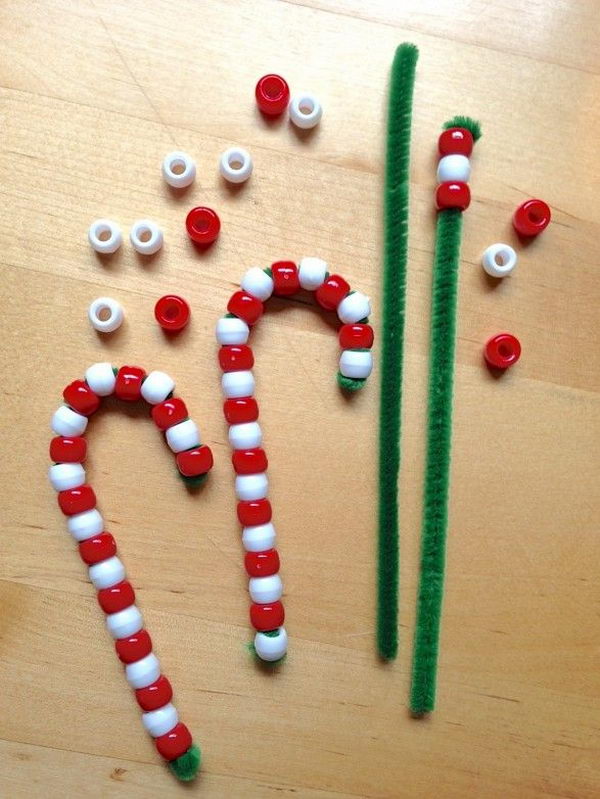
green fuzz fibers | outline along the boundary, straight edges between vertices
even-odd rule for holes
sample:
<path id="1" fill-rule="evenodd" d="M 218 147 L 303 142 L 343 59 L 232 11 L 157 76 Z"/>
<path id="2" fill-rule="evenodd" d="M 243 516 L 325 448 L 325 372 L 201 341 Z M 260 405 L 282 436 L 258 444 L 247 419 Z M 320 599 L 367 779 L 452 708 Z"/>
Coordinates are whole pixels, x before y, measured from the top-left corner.
<path id="1" fill-rule="evenodd" d="M 193 744 L 185 753 L 178 758 L 168 763 L 170 769 L 173 773 L 180 781 L 187 782 L 191 781 L 196 777 L 201 765 L 201 753 L 199 747 Z"/>

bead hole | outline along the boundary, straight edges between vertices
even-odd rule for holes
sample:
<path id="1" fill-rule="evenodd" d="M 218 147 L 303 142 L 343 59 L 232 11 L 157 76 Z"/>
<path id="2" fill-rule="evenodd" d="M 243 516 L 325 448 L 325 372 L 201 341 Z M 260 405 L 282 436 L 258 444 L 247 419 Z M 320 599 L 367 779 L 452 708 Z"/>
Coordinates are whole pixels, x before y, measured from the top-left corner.
<path id="1" fill-rule="evenodd" d="M 164 315 L 167 320 L 172 321 L 178 318 L 179 314 L 179 309 L 176 304 L 172 304 L 167 306 L 164 311 Z"/>
<path id="2" fill-rule="evenodd" d="M 500 344 L 498 348 L 498 352 L 503 358 L 507 358 L 511 356 L 512 352 L 508 345 L 504 344 Z"/>
<path id="3" fill-rule="evenodd" d="M 530 221 L 534 224 L 539 224 L 543 221 L 543 217 L 536 211 L 530 211 L 529 213 L 529 217 Z"/>
<path id="4" fill-rule="evenodd" d="M 508 256 L 506 252 L 502 251 L 496 253 L 494 259 L 497 265 L 501 266 L 505 266 L 508 262 Z"/>
<path id="5" fill-rule="evenodd" d="M 273 80 L 266 81 L 263 85 L 263 89 L 266 95 L 271 99 L 276 99 L 282 96 L 282 92 L 281 87 L 279 81 L 272 79 Z"/>
<path id="6" fill-rule="evenodd" d="M 147 228 L 143 228 L 138 231 L 138 237 L 139 241 L 145 243 L 150 240 L 152 236 L 152 232 Z"/>
<path id="7" fill-rule="evenodd" d="M 170 168 L 172 173 L 176 175 L 180 175 L 184 173 L 185 169 L 185 164 L 182 160 L 174 160 L 171 164 Z"/>
<path id="8" fill-rule="evenodd" d="M 103 241 L 108 241 L 111 236 L 111 230 L 107 227 L 101 227 L 97 232 L 97 236 L 98 240 Z"/>
<path id="9" fill-rule="evenodd" d="M 232 154 L 228 161 L 229 167 L 234 170 L 240 170 L 244 166 L 244 162 L 242 158 L 239 154 Z"/>
<path id="10" fill-rule="evenodd" d="M 314 103 L 309 99 L 303 99 L 299 105 L 299 111 L 304 115 L 310 115 L 314 110 Z"/>
<path id="11" fill-rule="evenodd" d="M 193 228 L 200 233 L 204 233 L 208 231 L 209 227 L 209 223 L 207 219 L 203 218 L 199 218 L 193 222 Z"/>
<path id="12" fill-rule="evenodd" d="M 109 307 L 103 305 L 98 308 L 96 312 L 96 317 L 99 321 L 104 322 L 108 321 L 112 317 L 112 313 Z"/>

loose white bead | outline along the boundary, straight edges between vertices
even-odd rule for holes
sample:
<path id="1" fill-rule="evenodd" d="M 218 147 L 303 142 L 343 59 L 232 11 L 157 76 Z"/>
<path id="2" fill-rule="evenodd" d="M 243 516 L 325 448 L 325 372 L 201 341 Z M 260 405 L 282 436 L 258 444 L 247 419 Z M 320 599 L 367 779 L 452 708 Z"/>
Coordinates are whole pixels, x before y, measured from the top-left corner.
<path id="1" fill-rule="evenodd" d="M 240 147 L 232 147 L 223 152 L 220 158 L 219 167 L 222 176 L 229 182 L 237 184 L 246 181 L 251 175 L 253 168 L 253 164 L 252 159 L 248 151 Z"/>
<path id="2" fill-rule="evenodd" d="M 279 574 L 263 577 L 258 577 L 250 578 L 249 583 L 249 590 L 252 601 L 261 604 L 277 601 L 281 598 L 283 590 L 283 585 Z"/>
<path id="3" fill-rule="evenodd" d="M 343 376 L 351 378 L 366 378 L 371 374 L 373 366 L 373 358 L 371 352 L 351 350 L 344 350 L 341 354 L 339 364 L 340 371 Z"/>
<path id="4" fill-rule="evenodd" d="M 124 580 L 125 576 L 125 568 L 119 557 L 113 556 L 90 567 L 88 571 L 91 582 L 97 590 L 108 588 Z"/>
<path id="5" fill-rule="evenodd" d="M 259 447 L 262 442 L 262 432 L 260 426 L 257 422 L 249 422 L 230 426 L 228 435 L 230 444 L 233 449 L 249 449 Z"/>
<path id="6" fill-rule="evenodd" d="M 487 274 L 493 277 L 501 278 L 513 271 L 517 264 L 517 255 L 514 249 L 507 244 L 497 243 L 488 247 L 485 251 L 482 257 L 482 265 Z"/>
<path id="7" fill-rule="evenodd" d="M 320 258 L 312 257 L 306 257 L 301 259 L 298 270 L 300 284 L 303 289 L 313 291 L 323 284 L 326 278 L 328 266 L 326 262 Z"/>
<path id="8" fill-rule="evenodd" d="M 251 501 L 263 498 L 268 494 L 268 479 L 265 473 L 258 473 L 260 474 L 240 475 L 236 476 L 235 483 L 235 490 L 238 500 L 243 501 Z"/>
<path id="9" fill-rule="evenodd" d="M 147 402 L 154 405 L 163 402 L 167 397 L 175 388 L 175 382 L 169 375 L 161 371 L 151 371 L 141 385 L 141 395 Z"/>
<path id="10" fill-rule="evenodd" d="M 107 615 L 106 620 L 107 627 L 109 632 L 114 639 L 118 639 L 128 637 L 140 631 L 143 626 L 143 617 L 136 605 L 131 605 L 123 610 L 112 614 Z"/>
<path id="11" fill-rule="evenodd" d="M 258 552 L 267 550 L 273 548 L 276 538 L 276 532 L 273 524 L 270 522 L 265 524 L 243 527 L 242 542 L 245 550 L 249 552 Z"/>
<path id="12" fill-rule="evenodd" d="M 155 738 L 164 735 L 172 730 L 179 721 L 178 712 L 172 703 L 169 703 L 156 710 L 148 712 L 142 714 L 142 721 L 145 728 L 150 735 Z"/>
<path id="13" fill-rule="evenodd" d="M 322 116 L 322 108 L 316 97 L 312 94 L 304 92 L 295 95 L 291 100 L 289 106 L 289 115 L 292 122 L 298 127 L 302 129 L 308 129 L 312 128 L 318 124 Z"/>
<path id="14" fill-rule="evenodd" d="M 200 435 L 199 430 L 195 422 L 189 419 L 170 427 L 166 431 L 166 436 L 167 444 L 174 453 L 178 453 L 200 445 Z"/>
<path id="15" fill-rule="evenodd" d="M 163 235 L 161 230 L 156 223 L 148 219 L 144 219 L 135 221 L 130 231 L 130 241 L 135 250 L 141 254 L 146 255 L 151 255 L 155 253 L 162 247 L 163 241 Z"/>
<path id="16" fill-rule="evenodd" d="M 50 466 L 48 473 L 49 479 L 53 488 L 57 491 L 62 491 L 77 487 L 85 483 L 85 471 L 80 463 L 60 463 Z"/>
<path id="17" fill-rule="evenodd" d="M 236 317 L 223 317 L 217 321 L 216 332 L 216 337 L 218 342 L 222 345 L 237 345 L 246 343 L 249 336 L 249 326 L 243 320 Z"/>
<path id="18" fill-rule="evenodd" d="M 255 636 L 254 643 L 256 654 L 263 660 L 269 662 L 277 661 L 285 655 L 287 651 L 288 639 L 286 631 L 284 627 L 278 628 L 279 636 L 269 636 L 261 632 L 257 632 Z"/>
<path id="19" fill-rule="evenodd" d="M 113 221 L 106 219 L 98 219 L 91 224 L 88 233 L 88 239 L 90 244 L 94 250 L 102 254 L 112 254 L 121 246 L 122 240 L 122 234 L 118 225 Z"/>
<path id="20" fill-rule="evenodd" d="M 70 534 L 79 542 L 87 539 L 104 531 L 104 522 L 103 518 L 97 509 L 93 509 L 68 517 L 67 522 L 67 527 Z"/>
<path id="21" fill-rule="evenodd" d="M 353 324 L 369 316 L 371 311 L 370 299 L 365 295 L 359 291 L 355 291 L 344 298 L 338 306 L 337 311 L 339 319 L 345 324 Z"/>
<path id="22" fill-rule="evenodd" d="M 160 675 L 160 665 L 156 656 L 152 652 L 148 656 L 125 666 L 125 672 L 127 681 L 132 688 L 137 689 L 143 688 L 151 684 L 157 680 Z"/>
<path id="23" fill-rule="evenodd" d="M 196 174 L 196 165 L 192 158 L 186 153 L 179 151 L 174 151 L 169 153 L 164 157 L 162 165 L 162 173 L 165 180 L 169 185 L 175 188 L 184 188 L 190 185 L 194 181 Z"/>
<path id="24" fill-rule="evenodd" d="M 241 288 L 249 294 L 264 302 L 270 298 L 273 292 L 274 286 L 274 281 L 264 270 L 257 267 L 251 267 L 244 275 L 241 282 Z"/>
<path id="25" fill-rule="evenodd" d="M 88 318 L 93 327 L 98 331 L 104 333 L 108 333 L 113 332 L 121 326 L 124 318 L 124 314 L 122 306 L 112 298 L 106 297 L 99 297 L 92 302 L 88 309 Z"/>
<path id="26" fill-rule="evenodd" d="M 470 175 L 470 163 L 468 157 L 458 154 L 445 155 L 440 159 L 437 171 L 437 179 L 438 183 L 453 181 L 468 182 Z"/>
<path id="27" fill-rule="evenodd" d="M 85 372 L 85 380 L 94 393 L 100 396 L 108 396 L 114 392 L 116 381 L 116 376 L 113 370 L 112 364 L 105 362 L 92 364 Z"/>
<path id="28" fill-rule="evenodd" d="M 252 371 L 241 371 L 227 372 L 222 375 L 222 388 L 224 396 L 228 398 L 234 398 L 252 396 L 255 389 L 255 381 Z"/>
<path id="29" fill-rule="evenodd" d="M 58 408 L 53 415 L 51 423 L 52 430 L 58 435 L 68 437 L 80 436 L 85 431 L 88 421 L 87 417 L 76 412 L 65 405 Z"/>

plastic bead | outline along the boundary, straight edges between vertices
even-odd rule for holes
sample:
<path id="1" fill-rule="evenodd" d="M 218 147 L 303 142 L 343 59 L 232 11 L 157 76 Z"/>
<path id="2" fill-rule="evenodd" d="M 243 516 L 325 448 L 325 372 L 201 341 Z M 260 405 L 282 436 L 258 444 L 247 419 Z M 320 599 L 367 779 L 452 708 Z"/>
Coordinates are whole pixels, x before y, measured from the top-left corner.
<path id="1" fill-rule="evenodd" d="M 236 317 L 223 317 L 217 321 L 216 332 L 216 337 L 218 342 L 222 345 L 238 345 L 247 343 L 249 335 L 249 328 L 245 321 Z"/>
<path id="2" fill-rule="evenodd" d="M 301 259 L 298 268 L 298 273 L 300 285 L 303 290 L 314 291 L 320 287 L 324 282 L 327 276 L 327 263 L 322 259 L 315 257 L 305 257 Z"/>
<path id="3" fill-rule="evenodd" d="M 130 240 L 132 245 L 137 252 L 144 255 L 153 255 L 162 247 L 163 241 L 163 233 L 157 224 L 148 219 L 144 219 L 135 221 L 130 231 Z"/>
<path id="4" fill-rule="evenodd" d="M 161 371 L 156 370 L 149 373 L 141 386 L 141 395 L 149 404 L 154 405 L 159 404 L 165 401 L 168 395 L 172 393 L 175 387 L 175 382 L 169 375 Z"/>
<path id="5" fill-rule="evenodd" d="M 200 442 L 200 432 L 195 422 L 189 419 L 166 429 L 166 440 L 168 445 L 173 452 L 177 453 L 199 446 Z"/>
<path id="6" fill-rule="evenodd" d="M 208 245 L 215 241 L 219 235 L 220 231 L 220 220 L 215 211 L 207 207 L 200 206 L 191 209 L 186 218 L 186 230 L 191 240 L 200 245 Z"/>
<path id="7" fill-rule="evenodd" d="M 117 613 L 106 616 L 106 623 L 108 631 L 114 639 L 121 639 L 132 635 L 140 631 L 143 626 L 143 617 L 136 605 L 131 606 Z"/>
<path id="8" fill-rule="evenodd" d="M 126 679 L 130 686 L 135 689 L 144 688 L 157 680 L 160 675 L 160 665 L 156 656 L 152 652 L 150 654 L 138 661 L 126 665 L 125 670 Z"/>
<path id="9" fill-rule="evenodd" d="M 49 455 L 51 460 L 57 463 L 70 463 L 81 462 L 85 460 L 87 452 L 87 442 L 83 437 L 79 436 L 71 437 L 61 436 L 57 436 L 51 439 L 49 450 Z"/>
<path id="10" fill-rule="evenodd" d="M 59 436 L 72 437 L 79 436 L 85 431 L 88 421 L 87 417 L 76 412 L 64 405 L 56 410 L 52 417 L 51 426 L 52 430 Z"/>
<path id="11" fill-rule="evenodd" d="M 255 389 L 255 381 L 252 371 L 247 370 L 245 371 L 237 371 L 225 372 L 222 376 L 221 384 L 224 396 L 228 398 L 236 398 L 249 396 L 253 394 Z"/>
<path id="12" fill-rule="evenodd" d="M 85 379 L 88 384 L 94 393 L 101 397 L 107 396 L 113 393 L 116 381 L 116 376 L 111 364 L 107 362 L 100 362 L 92 365 L 86 370 Z"/>
<path id="13" fill-rule="evenodd" d="M 238 502 L 237 509 L 238 519 L 243 526 L 258 526 L 267 524 L 271 521 L 272 515 L 272 510 L 271 505 L 268 499 L 263 498 L 254 501 L 242 502 Z"/>
<path id="14" fill-rule="evenodd" d="M 164 706 L 156 710 L 142 714 L 142 721 L 144 726 L 150 735 L 155 738 L 166 734 L 176 726 L 179 720 L 177 711 L 173 704 L 169 703 Z"/>
<path id="15" fill-rule="evenodd" d="M 100 333 L 112 333 L 120 327 L 124 318 L 124 312 L 122 306 L 115 300 L 109 297 L 100 297 L 92 301 L 88 309 L 88 318 L 93 328 Z"/>
<path id="16" fill-rule="evenodd" d="M 266 471 L 268 467 L 268 461 L 264 449 L 260 448 L 253 448 L 249 449 L 233 450 L 232 461 L 235 472 L 239 475 L 245 475 L 261 473 Z"/>
<path id="17" fill-rule="evenodd" d="M 228 311 L 244 321 L 250 326 L 254 325 L 260 318 L 263 312 L 263 303 L 255 297 L 243 291 L 238 291 L 233 294 L 228 303 L 227 308 Z"/>
<path id="18" fill-rule="evenodd" d="M 470 175 L 470 164 L 469 160 L 466 156 L 458 154 L 451 154 L 442 157 L 439 162 L 437 170 L 437 182 L 441 183 L 449 181 L 456 182 L 468 182 Z"/>
<path id="19" fill-rule="evenodd" d="M 276 540 L 276 532 L 273 524 L 269 522 L 262 524 L 258 524 L 244 527 L 242 537 L 242 542 L 245 550 L 250 553 L 264 552 L 273 548 Z"/>
<path id="20" fill-rule="evenodd" d="M 225 372 L 233 372 L 241 370 L 251 370 L 254 364 L 254 358 L 251 348 L 246 345 L 229 345 L 220 348 L 218 356 L 221 369 Z"/>
<path id="21" fill-rule="evenodd" d="M 155 318 L 162 329 L 168 332 L 177 332 L 183 329 L 189 323 L 191 312 L 188 303 L 181 297 L 177 295 L 164 295 L 155 303 L 154 314 Z"/>
<path id="22" fill-rule="evenodd" d="M 90 566 L 112 557 L 116 554 L 117 549 L 116 542 L 111 533 L 103 532 L 98 535 L 95 535 L 84 540 L 79 543 L 79 552 L 80 556 L 85 563 Z"/>
<path id="23" fill-rule="evenodd" d="M 322 108 L 318 100 L 313 94 L 307 93 L 299 93 L 292 98 L 289 105 L 289 116 L 294 125 L 302 129 L 311 129 L 317 125 L 321 119 L 322 115 Z"/>
<path id="24" fill-rule="evenodd" d="M 130 636 L 115 641 L 115 647 L 117 655 L 122 662 L 127 664 L 141 659 L 149 654 L 152 650 L 152 643 L 150 635 L 144 628 Z"/>
<path id="25" fill-rule="evenodd" d="M 335 310 L 350 290 L 350 286 L 344 278 L 338 275 L 330 275 L 316 290 L 315 298 L 318 304 L 325 309 L 331 311 Z"/>
<path id="26" fill-rule="evenodd" d="M 300 284 L 297 266 L 294 262 L 288 261 L 280 261 L 272 264 L 271 269 L 274 285 L 274 289 L 273 293 L 278 296 L 290 296 L 300 290 Z"/>
<path id="27" fill-rule="evenodd" d="M 276 74 L 268 74 L 259 79 L 256 85 L 255 92 L 255 96 L 257 104 L 261 112 L 270 116 L 276 116 L 281 114 L 287 107 L 289 102 L 290 92 L 287 82 L 280 76 Z"/>
<path id="28" fill-rule="evenodd" d="M 174 151 L 167 154 L 163 160 L 162 167 L 162 173 L 165 180 L 170 186 L 180 189 L 187 187 L 194 181 L 196 174 L 196 166 L 194 160 L 186 153 L 179 151 Z"/>
<path id="29" fill-rule="evenodd" d="M 356 379 L 362 379 L 366 378 L 371 374 L 373 366 L 373 357 L 371 351 L 344 350 L 341 354 L 339 364 L 340 371 L 343 376 Z"/>
<path id="30" fill-rule="evenodd" d="M 243 148 L 239 147 L 234 147 L 228 149 L 222 153 L 219 162 L 219 169 L 223 178 L 229 182 L 235 184 L 243 183 L 251 176 L 253 168 L 253 163 L 249 152 Z"/>
<path id="31" fill-rule="evenodd" d="M 120 400 L 132 402 L 137 401 L 141 398 L 141 392 L 142 382 L 146 375 L 145 369 L 135 366 L 122 366 L 119 370 L 117 374 L 115 386 L 115 394 Z"/>
<path id="32" fill-rule="evenodd" d="M 118 557 L 114 556 L 89 567 L 89 577 L 92 583 L 97 590 L 105 589 L 123 581 L 125 577 L 125 568 L 121 560 Z"/>
<path id="33" fill-rule="evenodd" d="M 224 404 L 224 414 L 227 422 L 231 425 L 246 423 L 256 421 L 259 416 L 259 411 L 257 401 L 252 397 L 242 397 L 238 398 L 227 399 Z"/>
<path id="34" fill-rule="evenodd" d="M 57 491 L 67 490 L 82 485 L 85 481 L 85 471 L 80 463 L 60 463 L 50 467 L 48 474 L 51 485 Z"/>
<path id="35" fill-rule="evenodd" d="M 471 132 L 467 128 L 454 127 L 443 131 L 439 136 L 438 145 L 439 152 L 441 156 L 457 154 L 469 157 L 472 153 L 474 142 Z"/>
<path id="36" fill-rule="evenodd" d="M 270 298 L 273 292 L 274 286 L 274 281 L 264 270 L 257 267 L 251 267 L 244 275 L 241 281 L 241 288 L 249 294 L 264 302 Z"/>
<path id="37" fill-rule="evenodd" d="M 88 416 L 95 412 L 100 405 L 100 398 L 94 393 L 86 382 L 82 380 L 77 380 L 66 386 L 63 392 L 63 397 L 67 405 L 77 412 L 83 415 Z"/>
<path id="38" fill-rule="evenodd" d="M 230 425 L 228 436 L 230 444 L 233 449 L 251 449 L 261 446 L 262 442 L 262 430 L 257 422 Z"/>
<path id="39" fill-rule="evenodd" d="M 156 710 L 171 701 L 173 694 L 172 687 L 168 679 L 163 674 L 155 682 L 145 687 L 135 691 L 136 699 L 142 710 L 149 711 Z"/>
<path id="40" fill-rule="evenodd" d="M 254 640 L 254 647 L 257 655 L 263 660 L 269 662 L 273 662 L 281 659 L 287 652 L 288 637 L 284 627 L 280 627 L 277 636 L 266 635 L 258 631 Z"/>
<path id="41" fill-rule="evenodd" d="M 519 360 L 521 353 L 521 346 L 519 341 L 514 335 L 507 333 L 501 333 L 489 339 L 485 345 L 484 356 L 489 366 L 498 369 L 506 369 L 513 365 Z"/>
<path id="42" fill-rule="evenodd" d="M 122 234 L 118 225 L 110 219 L 98 219 L 91 224 L 88 233 L 88 239 L 90 244 L 95 251 L 101 254 L 112 254 L 121 246 L 122 240 Z"/>
<path id="43" fill-rule="evenodd" d="M 280 565 L 279 556 L 276 549 L 270 548 L 271 549 L 260 551 L 249 551 L 245 556 L 245 566 L 247 574 L 251 577 L 260 577 L 273 575 L 279 571 Z"/>
<path id="44" fill-rule="evenodd" d="M 98 593 L 98 601 L 103 611 L 108 614 L 116 613 L 132 605 L 135 601 L 135 593 L 129 581 L 125 580 L 101 590 Z"/>
<path id="45" fill-rule="evenodd" d="M 250 607 L 250 618 L 252 626 L 258 631 L 269 631 L 277 628 L 282 625 L 285 619 L 285 613 L 284 608 L 281 602 L 278 601 L 264 604 L 253 603 Z"/>
<path id="46" fill-rule="evenodd" d="M 337 311 L 339 319 L 345 324 L 353 324 L 369 316 L 371 312 L 371 307 L 369 298 L 361 292 L 356 291 L 346 296 L 338 306 Z"/>
<path id="47" fill-rule="evenodd" d="M 83 541 L 91 537 L 102 533 L 104 529 L 104 520 L 98 510 L 94 509 L 70 516 L 67 520 L 67 527 L 69 532 L 76 541 Z"/>
<path id="48" fill-rule="evenodd" d="M 178 469 L 183 476 L 190 477 L 195 477 L 208 472 L 213 466 L 213 457 L 211 449 L 207 446 L 202 446 L 178 453 L 176 458 Z"/>
<path id="49" fill-rule="evenodd" d="M 439 184 L 436 190 L 435 200 L 437 209 L 442 210 L 449 208 L 459 208 L 462 212 L 469 207 L 471 198 L 469 186 L 466 182 L 450 181 Z"/>
<path id="50" fill-rule="evenodd" d="M 501 278 L 511 273 L 517 264 L 517 255 L 514 249 L 506 244 L 498 243 L 489 246 L 485 251 L 482 257 L 482 265 L 486 273 L 495 278 Z"/>
<path id="51" fill-rule="evenodd" d="M 374 334 L 371 326 L 364 324 L 354 324 L 352 325 L 344 325 L 340 328 L 339 335 L 339 341 L 340 345 L 343 349 L 362 348 L 371 348 L 374 340 Z"/>
<path id="52" fill-rule="evenodd" d="M 524 236 L 535 236 L 542 232 L 548 225 L 551 219 L 551 212 L 550 208 L 544 201 L 537 199 L 530 199 L 519 205 L 513 216 L 513 225 L 516 231 Z"/>
<path id="53" fill-rule="evenodd" d="M 96 499 L 95 494 L 91 486 L 86 483 L 78 487 L 59 492 L 58 495 L 58 502 L 62 512 L 68 516 L 79 514 L 94 508 L 96 504 Z"/>
<path id="54" fill-rule="evenodd" d="M 177 397 L 172 397 L 156 405 L 152 409 L 152 417 L 154 422 L 159 429 L 163 431 L 188 419 L 188 411 L 184 401 Z"/>
<path id="55" fill-rule="evenodd" d="M 265 577 L 249 578 L 249 591 L 252 601 L 261 604 L 275 602 L 281 598 L 283 590 L 283 585 L 281 579 L 278 574 Z M 272 625 L 274 627 L 279 625 Z"/>
<path id="56" fill-rule="evenodd" d="M 238 500 L 243 501 L 251 501 L 263 498 L 268 494 L 268 479 L 265 473 L 260 474 L 240 475 L 236 476 L 235 483 L 235 490 Z"/>
<path id="57" fill-rule="evenodd" d="M 164 735 L 155 738 L 155 744 L 158 752 L 165 760 L 170 761 L 174 760 L 186 753 L 192 745 L 192 738 L 191 734 L 186 726 L 180 722 L 174 728 Z"/>

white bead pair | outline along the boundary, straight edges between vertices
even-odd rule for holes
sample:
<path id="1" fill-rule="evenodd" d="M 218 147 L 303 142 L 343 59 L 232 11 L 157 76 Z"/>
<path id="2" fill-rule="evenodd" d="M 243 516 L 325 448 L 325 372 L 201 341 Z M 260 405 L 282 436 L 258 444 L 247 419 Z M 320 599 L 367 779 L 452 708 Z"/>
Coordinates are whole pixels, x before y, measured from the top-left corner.
<path id="1" fill-rule="evenodd" d="M 98 219 L 93 222 L 88 231 L 88 239 L 90 244 L 95 251 L 102 254 L 112 254 L 122 245 L 122 235 L 120 227 L 114 221 L 107 219 Z M 151 255 L 155 253 L 163 246 L 163 233 L 159 226 L 154 222 L 148 219 L 141 219 L 134 222 L 130 231 L 130 241 L 135 250 L 144 255 Z"/>

